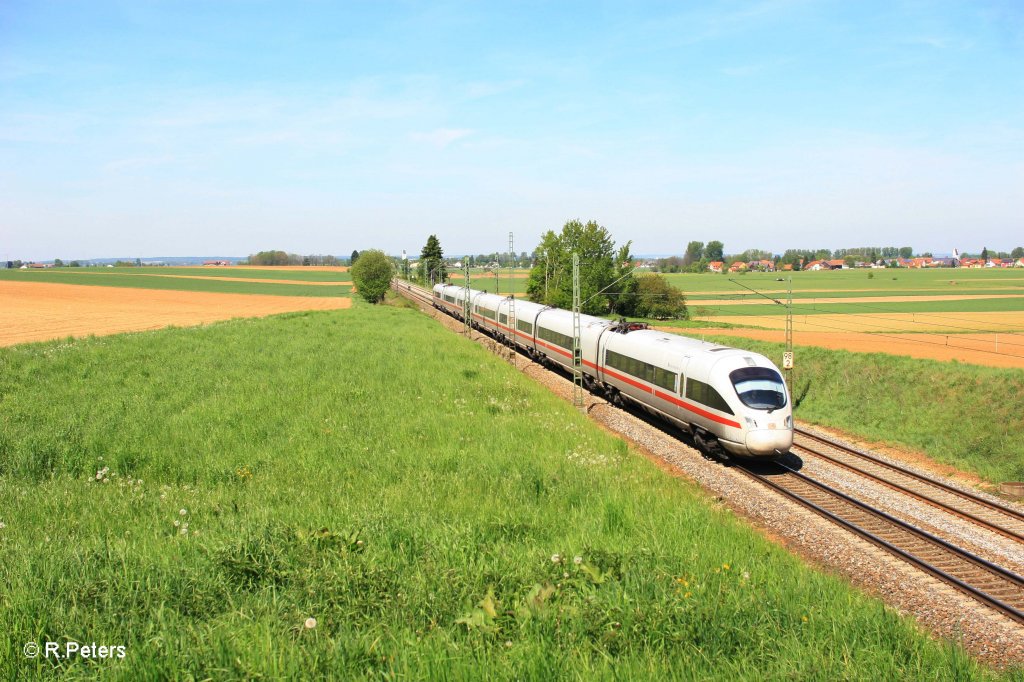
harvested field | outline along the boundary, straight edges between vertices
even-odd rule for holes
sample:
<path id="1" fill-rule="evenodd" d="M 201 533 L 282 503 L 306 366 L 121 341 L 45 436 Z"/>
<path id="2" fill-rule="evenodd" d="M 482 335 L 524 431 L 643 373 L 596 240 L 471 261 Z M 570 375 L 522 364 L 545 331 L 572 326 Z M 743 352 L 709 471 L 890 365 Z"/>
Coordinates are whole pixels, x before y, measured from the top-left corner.
<path id="1" fill-rule="evenodd" d="M 885 303 L 942 301 L 976 301 L 982 299 L 1024 299 L 1024 294 L 985 294 L 983 295 L 921 295 L 858 297 L 837 297 L 805 298 L 795 299 L 793 303 L 806 304 L 833 304 L 868 303 L 872 304 Z M 745 296 L 741 299 L 734 298 L 728 299 L 697 299 L 690 302 L 695 306 L 762 305 L 777 305 L 774 301 L 763 298 L 753 298 Z"/>
<path id="2" fill-rule="evenodd" d="M 1024 335 L 994 334 L 900 334 L 888 333 L 884 335 L 844 332 L 794 331 L 794 345 L 799 346 L 811 346 L 867 353 L 879 353 L 945 361 L 953 360 L 985 366 L 1009 368 L 1024 368 Z M 677 329 L 663 327 L 668 331 L 693 337 L 702 335 L 729 336 L 784 343 L 784 330 L 730 329 L 709 328 L 705 329 Z"/>
<path id="3" fill-rule="evenodd" d="M 839 314 L 793 315 L 794 331 L 800 332 L 840 331 L 857 332 L 916 332 L 939 333 L 986 332 L 1014 334 L 1024 333 L 1024 312 L 1019 311 L 997 312 L 887 313 L 878 313 L 851 315 Z M 782 330 L 785 326 L 785 315 L 774 315 L 729 317 L 728 321 L 757 327 Z M 695 319 L 707 319 L 717 321 L 727 321 L 721 316 L 707 318 L 697 315 Z"/>
<path id="4" fill-rule="evenodd" d="M 302 310 L 323 310 L 349 308 L 352 299 L 339 297 L 303 297 L 237 294 L 103 287 L 33 282 L 0 281 L 0 296 L 5 302 L 5 322 L 0 331 L 0 346 L 74 336 L 98 335 L 157 329 L 171 325 L 188 326 L 241 317 L 256 317 Z"/>

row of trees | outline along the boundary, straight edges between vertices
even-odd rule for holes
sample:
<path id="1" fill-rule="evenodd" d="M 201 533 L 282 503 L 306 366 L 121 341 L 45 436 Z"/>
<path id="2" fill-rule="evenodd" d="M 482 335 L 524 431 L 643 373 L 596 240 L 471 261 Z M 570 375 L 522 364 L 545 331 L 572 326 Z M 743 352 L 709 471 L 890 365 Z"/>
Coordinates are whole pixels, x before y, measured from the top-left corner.
<path id="1" fill-rule="evenodd" d="M 61 258 L 55 258 L 52 266 L 57 268 L 66 267 L 71 267 L 75 268 L 82 267 L 81 261 L 73 260 L 66 264 Z M 26 263 L 19 259 L 14 260 L 9 260 L 5 262 L 5 267 L 8 269 L 17 269 L 22 267 Z"/>
<path id="2" fill-rule="evenodd" d="M 687 246 L 685 254 L 656 260 L 653 267 L 656 271 L 666 273 L 707 271 L 709 263 L 717 261 L 728 263 L 770 260 L 777 266 L 790 265 L 799 270 L 800 264 L 818 260 L 843 260 L 851 265 L 857 262 L 876 262 L 880 260 L 907 259 L 917 256 L 932 257 L 930 252 L 916 253 L 911 246 L 898 247 L 892 246 L 857 247 L 834 249 L 788 249 L 779 257 L 770 251 L 761 249 L 751 249 L 735 254 L 724 254 L 722 242 L 714 241 L 705 244 L 698 241 L 690 241 Z M 989 258 L 1024 258 L 1024 247 L 1017 247 L 1010 252 L 990 252 L 986 249 L 972 257 Z M 971 255 L 963 253 L 963 258 Z"/>
<path id="3" fill-rule="evenodd" d="M 1024 257 L 1024 247 L 1020 246 L 1014 248 L 1011 252 L 991 252 L 984 246 L 980 254 L 972 255 L 965 252 L 961 256 L 965 258 L 969 257 L 974 258 L 979 258 L 983 260 L 987 260 L 991 258 L 1005 259 L 1006 258 L 1012 258 L 1016 259 Z"/>
<path id="4" fill-rule="evenodd" d="M 708 263 L 722 260 L 724 256 L 724 244 L 720 241 L 713 240 L 706 244 L 699 241 L 690 241 L 683 256 L 679 257 L 675 256 L 656 260 L 656 271 L 669 273 L 688 272 L 699 272 L 706 271 Z"/>
<path id="5" fill-rule="evenodd" d="M 302 255 L 289 253 L 279 250 L 263 251 L 250 255 L 246 261 L 247 265 L 274 266 L 299 265 L 304 266 L 335 266 L 348 264 L 344 260 L 332 255 L 315 254 L 311 255 Z M 358 253 L 354 251 L 354 256 Z"/>

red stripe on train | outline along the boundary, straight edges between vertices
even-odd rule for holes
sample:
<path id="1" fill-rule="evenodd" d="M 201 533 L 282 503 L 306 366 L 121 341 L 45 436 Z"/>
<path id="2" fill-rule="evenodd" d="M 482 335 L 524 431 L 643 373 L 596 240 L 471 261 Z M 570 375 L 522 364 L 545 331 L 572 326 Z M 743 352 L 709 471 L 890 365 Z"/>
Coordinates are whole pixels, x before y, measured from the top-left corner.
<path id="1" fill-rule="evenodd" d="M 742 428 L 738 422 L 722 417 L 693 405 L 671 395 L 655 389 L 643 383 L 606 367 L 600 367 L 596 364 L 589 361 L 583 360 L 583 364 L 594 369 L 610 375 L 619 380 L 693 413 L 724 425 L 736 428 Z M 572 354 L 560 347 L 537 339 L 535 343 L 571 359 Z M 510 327 L 491 321 L 492 324 L 507 331 L 512 331 Z M 532 341 L 534 338 L 516 330 L 515 334 Z M 474 313 L 473 316 L 486 324 L 488 319 Z"/>
<path id="2" fill-rule="evenodd" d="M 624 382 L 634 386 L 646 392 L 654 394 L 654 396 L 678 406 L 693 413 L 719 423 L 736 428 L 740 428 L 740 423 L 717 415 L 690 404 L 676 397 L 645 385 L 626 376 L 612 370 L 607 367 L 602 367 L 600 370 Z"/>

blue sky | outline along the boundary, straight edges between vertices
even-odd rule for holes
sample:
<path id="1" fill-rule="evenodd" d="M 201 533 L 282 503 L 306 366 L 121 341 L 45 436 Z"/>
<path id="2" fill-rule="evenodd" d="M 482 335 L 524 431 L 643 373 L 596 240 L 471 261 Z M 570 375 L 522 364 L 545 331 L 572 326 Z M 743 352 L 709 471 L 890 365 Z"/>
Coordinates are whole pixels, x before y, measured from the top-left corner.
<path id="1" fill-rule="evenodd" d="M 681 253 L 689 240 L 722 240 L 728 250 L 910 245 L 921 251 L 1008 249 L 1024 243 L 1024 2 L 874 2 L 770 0 L 748 2 L 636 3 L 146 2 L 6 0 L 0 4 L 0 258 L 36 259 L 209 254 L 242 255 L 265 249 L 343 254 L 368 248 L 416 252 L 434 232 L 448 253 L 503 251 L 513 230 L 519 250 L 533 250 L 541 233 L 574 218 L 597 220 L 640 253 Z"/>

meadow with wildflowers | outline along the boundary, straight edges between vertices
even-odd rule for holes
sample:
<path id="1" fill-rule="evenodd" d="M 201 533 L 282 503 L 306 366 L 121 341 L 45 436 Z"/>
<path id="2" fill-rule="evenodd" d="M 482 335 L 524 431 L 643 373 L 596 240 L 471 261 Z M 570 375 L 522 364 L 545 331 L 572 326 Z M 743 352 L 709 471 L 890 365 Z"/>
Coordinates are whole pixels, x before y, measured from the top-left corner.
<path id="1" fill-rule="evenodd" d="M 0 348 L 0 678 L 17 680 L 46 677 L 140 679 L 727 679 L 799 678 L 922 679 L 993 677 L 955 646 L 933 641 L 901 617 L 828 575 L 812 571 L 684 481 L 671 477 L 475 343 L 452 334 L 415 310 L 360 304 L 345 312 L 296 313 L 180 329 Z M 24 656 L 25 643 L 50 641 L 124 646 L 125 658 L 52 660 Z"/>

